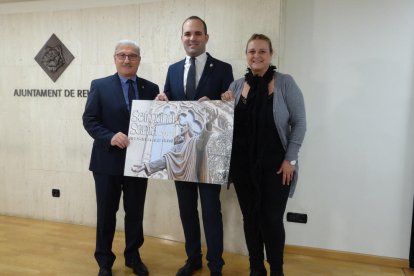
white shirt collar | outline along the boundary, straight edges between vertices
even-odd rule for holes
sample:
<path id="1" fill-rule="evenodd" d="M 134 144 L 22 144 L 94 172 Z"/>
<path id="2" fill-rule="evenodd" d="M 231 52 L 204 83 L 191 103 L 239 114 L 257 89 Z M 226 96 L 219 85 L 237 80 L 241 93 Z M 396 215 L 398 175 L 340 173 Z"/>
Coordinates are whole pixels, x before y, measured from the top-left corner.
<path id="1" fill-rule="evenodd" d="M 204 64 L 206 63 L 207 57 L 207 53 L 205 52 L 200 55 L 196 57 L 194 58 L 196 58 L 196 62 L 198 62 Z M 186 63 L 190 63 L 190 58 L 191 58 L 190 56 L 186 56 Z"/>

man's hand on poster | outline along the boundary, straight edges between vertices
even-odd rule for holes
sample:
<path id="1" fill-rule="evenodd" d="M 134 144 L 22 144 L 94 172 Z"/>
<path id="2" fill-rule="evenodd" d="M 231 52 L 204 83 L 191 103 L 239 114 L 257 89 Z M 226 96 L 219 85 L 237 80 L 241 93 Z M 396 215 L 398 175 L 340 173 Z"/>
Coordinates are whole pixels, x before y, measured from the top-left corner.
<path id="1" fill-rule="evenodd" d="M 198 99 L 198 102 L 201 102 L 211 100 L 206 96 L 201 97 L 203 98 Z"/>
<path id="2" fill-rule="evenodd" d="M 155 98 L 155 100 L 162 101 L 168 101 L 168 98 L 166 94 L 162 92 L 160 92 Z"/>
<path id="3" fill-rule="evenodd" d="M 129 144 L 128 136 L 121 132 L 118 132 L 113 136 L 111 140 L 111 144 L 112 146 L 116 146 L 122 149 L 126 148 Z"/>

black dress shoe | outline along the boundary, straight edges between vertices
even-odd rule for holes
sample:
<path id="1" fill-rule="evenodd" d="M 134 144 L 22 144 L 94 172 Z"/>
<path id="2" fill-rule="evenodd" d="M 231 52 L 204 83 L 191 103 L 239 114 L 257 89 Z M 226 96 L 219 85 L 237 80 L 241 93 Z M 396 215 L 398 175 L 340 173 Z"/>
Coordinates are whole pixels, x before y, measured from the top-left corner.
<path id="1" fill-rule="evenodd" d="M 267 275 L 267 271 L 266 270 L 262 270 L 256 271 L 257 270 L 253 270 L 250 272 L 250 276 L 265 276 Z"/>
<path id="2" fill-rule="evenodd" d="M 99 276 L 112 276 L 112 273 L 111 269 L 104 268 L 100 268 L 98 275 Z"/>
<path id="3" fill-rule="evenodd" d="M 284 276 L 284 273 L 283 272 L 279 272 L 271 271 L 271 272 L 270 276 Z"/>
<path id="4" fill-rule="evenodd" d="M 149 275 L 148 269 L 142 261 L 138 261 L 128 262 L 126 260 L 125 264 L 127 267 L 132 268 L 132 269 L 134 273 L 135 274 L 139 276 L 145 276 Z"/>
<path id="5" fill-rule="evenodd" d="M 176 276 L 190 276 L 192 275 L 194 271 L 201 269 L 202 265 L 202 261 L 201 260 L 197 261 L 192 261 L 192 262 L 187 260 L 185 265 L 179 269 L 177 273 L 176 272 Z"/>
<path id="6" fill-rule="evenodd" d="M 212 272 L 211 271 L 210 276 L 222 276 L 222 272 Z"/>

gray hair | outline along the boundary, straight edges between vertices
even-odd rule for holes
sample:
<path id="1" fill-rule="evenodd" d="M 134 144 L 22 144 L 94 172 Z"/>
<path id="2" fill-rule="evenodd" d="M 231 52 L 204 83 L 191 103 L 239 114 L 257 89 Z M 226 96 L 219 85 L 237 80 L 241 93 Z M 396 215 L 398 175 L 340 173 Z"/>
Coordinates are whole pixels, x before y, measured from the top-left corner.
<path id="1" fill-rule="evenodd" d="M 137 54 L 140 55 L 140 48 L 136 42 L 131 40 L 124 39 L 122 40 L 121 40 L 116 44 L 115 49 L 115 53 L 114 53 L 115 55 L 117 51 L 120 46 L 127 45 L 132 46 L 134 47 Z"/>

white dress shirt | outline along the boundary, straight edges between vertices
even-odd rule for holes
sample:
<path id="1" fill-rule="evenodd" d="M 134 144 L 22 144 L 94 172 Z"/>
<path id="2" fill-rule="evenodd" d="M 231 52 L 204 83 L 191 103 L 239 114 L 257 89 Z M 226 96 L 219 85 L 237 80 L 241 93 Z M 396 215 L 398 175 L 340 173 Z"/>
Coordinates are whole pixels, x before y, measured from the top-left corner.
<path id="1" fill-rule="evenodd" d="M 205 52 L 200 55 L 196 57 L 195 56 L 196 76 L 196 88 L 198 85 L 199 81 L 201 77 L 207 60 L 207 56 L 206 52 Z M 190 56 L 186 56 L 186 58 L 184 68 L 184 79 L 183 77 L 184 85 L 184 89 L 186 92 L 186 88 L 187 78 L 188 72 L 191 65 L 191 60 L 190 62 L 191 57 Z"/>

